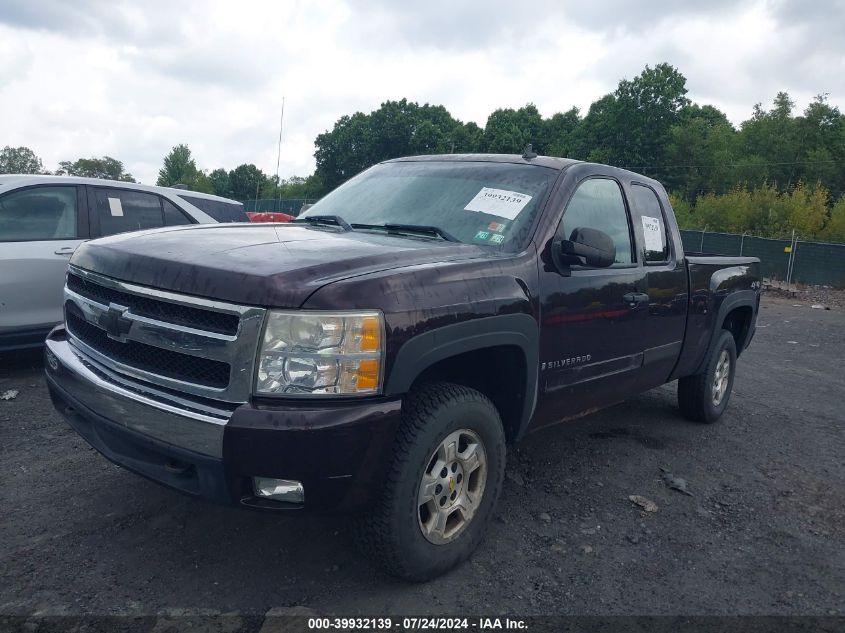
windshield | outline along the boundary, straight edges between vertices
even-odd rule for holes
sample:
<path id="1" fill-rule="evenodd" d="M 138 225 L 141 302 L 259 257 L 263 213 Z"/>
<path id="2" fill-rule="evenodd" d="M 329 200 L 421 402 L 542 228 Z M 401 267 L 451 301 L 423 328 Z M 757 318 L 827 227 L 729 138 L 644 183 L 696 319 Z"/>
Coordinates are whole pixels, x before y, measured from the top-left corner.
<path id="1" fill-rule="evenodd" d="M 558 172 L 549 168 L 528 165 L 484 162 L 444 162 L 421 161 L 380 164 L 354 177 L 304 212 L 299 217 L 336 215 L 357 229 L 356 225 L 382 225 L 389 224 L 418 225 L 438 228 L 462 242 L 504 248 L 518 249 L 523 247 L 538 210 Z"/>

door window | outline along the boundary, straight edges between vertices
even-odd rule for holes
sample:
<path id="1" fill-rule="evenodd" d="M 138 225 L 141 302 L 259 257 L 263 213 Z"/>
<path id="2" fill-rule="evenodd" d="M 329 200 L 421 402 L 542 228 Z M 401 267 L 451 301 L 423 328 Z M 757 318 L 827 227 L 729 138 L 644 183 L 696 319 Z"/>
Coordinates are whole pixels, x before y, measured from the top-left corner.
<path id="1" fill-rule="evenodd" d="M 632 264 L 632 251 L 628 216 L 621 190 L 617 182 L 606 178 L 591 178 L 582 183 L 575 192 L 566 207 L 559 232 L 563 239 L 569 239 L 575 228 L 590 228 L 599 230 L 611 237 L 616 249 L 615 264 Z"/>
<path id="2" fill-rule="evenodd" d="M 160 227 L 164 225 L 162 207 L 159 197 L 153 194 L 131 191 L 96 188 L 97 211 L 100 227 L 100 235 L 105 236 L 119 233 Z"/>
<path id="3" fill-rule="evenodd" d="M 75 239 L 77 235 L 77 187 L 67 186 L 37 187 L 14 191 L 0 197 L 0 242 Z"/>
<path id="4" fill-rule="evenodd" d="M 167 226 L 184 225 L 192 223 L 190 219 L 179 209 L 167 199 L 163 199 L 162 201 L 164 216 L 164 224 Z"/>
<path id="5" fill-rule="evenodd" d="M 642 222 L 644 242 L 643 240 L 644 262 L 666 262 L 669 257 L 669 249 L 664 218 L 659 200 L 655 192 L 650 188 L 644 185 L 632 184 L 631 189 L 631 196 L 633 205 L 639 214 Z"/>

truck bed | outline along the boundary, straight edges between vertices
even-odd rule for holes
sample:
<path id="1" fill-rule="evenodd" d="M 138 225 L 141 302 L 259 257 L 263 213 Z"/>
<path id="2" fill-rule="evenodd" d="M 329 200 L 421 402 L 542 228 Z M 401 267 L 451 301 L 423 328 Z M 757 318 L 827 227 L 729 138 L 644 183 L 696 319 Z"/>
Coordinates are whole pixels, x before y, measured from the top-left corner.
<path id="1" fill-rule="evenodd" d="M 700 253 L 687 253 L 686 257 L 689 285 L 689 306 L 682 353 L 673 375 L 675 378 L 696 373 L 708 349 L 712 336 L 721 329 L 725 314 L 732 304 L 743 298 L 758 301 L 757 294 L 761 280 L 760 261 L 758 257 L 734 256 Z M 750 341 L 753 330 L 745 340 Z M 738 355 L 743 350 L 737 349 Z"/>

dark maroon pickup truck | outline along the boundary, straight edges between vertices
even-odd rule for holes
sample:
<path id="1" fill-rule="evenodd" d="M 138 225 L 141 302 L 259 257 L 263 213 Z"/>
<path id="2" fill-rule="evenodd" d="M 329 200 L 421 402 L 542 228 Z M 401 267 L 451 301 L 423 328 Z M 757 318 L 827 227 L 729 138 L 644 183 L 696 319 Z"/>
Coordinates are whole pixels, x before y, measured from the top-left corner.
<path id="1" fill-rule="evenodd" d="M 50 333 L 46 349 L 47 378 L 55 406 L 83 437 L 110 460 L 144 476 L 192 495 L 263 510 L 335 509 L 355 514 L 356 541 L 392 573 L 415 581 L 436 576 L 468 557 L 484 534 L 502 485 L 507 446 L 533 430 L 605 407 L 675 379 L 681 413 L 700 422 L 715 422 L 728 404 L 738 358 L 753 337 L 761 287 L 758 259 L 685 254 L 667 194 L 658 182 L 618 168 L 530 154 L 522 155 L 454 155 L 405 158 L 382 163 L 351 179 L 290 223 L 175 227 L 114 236 L 85 243 L 73 254 L 65 288 L 65 324 Z"/>

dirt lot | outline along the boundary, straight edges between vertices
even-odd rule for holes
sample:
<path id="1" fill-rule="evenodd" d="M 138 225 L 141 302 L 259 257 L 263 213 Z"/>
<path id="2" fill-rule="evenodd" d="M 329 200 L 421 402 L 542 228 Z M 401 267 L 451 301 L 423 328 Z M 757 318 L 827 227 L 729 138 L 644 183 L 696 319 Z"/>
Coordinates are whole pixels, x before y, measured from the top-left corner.
<path id="1" fill-rule="evenodd" d="M 415 613 L 570 614 L 845 614 L 845 412 L 845 312 L 817 310 L 789 299 L 765 298 L 757 338 L 740 363 L 732 401 L 722 421 L 712 427 L 687 423 L 676 413 L 674 384 L 582 420 L 534 434 L 509 455 L 508 480 L 489 536 L 469 564 L 429 584 L 409 585 L 388 578 L 350 547 L 344 518 L 266 515 L 218 507 L 183 497 L 113 466 L 87 446 L 51 410 L 37 354 L 0 356 L 0 392 L 16 388 L 21 394 L 0 406 L 0 614 L 150 614 L 185 608 L 260 615 L 275 607 L 300 605 L 328 613 L 359 614 Z M 692 497 L 669 489 L 661 478 L 661 466 L 688 481 Z M 634 493 L 650 498 L 660 509 L 644 514 L 627 499 Z"/>

